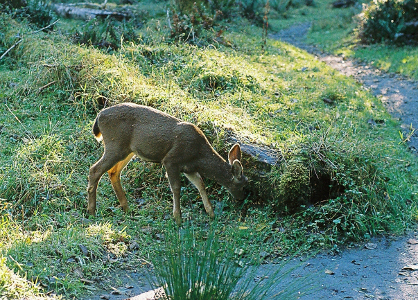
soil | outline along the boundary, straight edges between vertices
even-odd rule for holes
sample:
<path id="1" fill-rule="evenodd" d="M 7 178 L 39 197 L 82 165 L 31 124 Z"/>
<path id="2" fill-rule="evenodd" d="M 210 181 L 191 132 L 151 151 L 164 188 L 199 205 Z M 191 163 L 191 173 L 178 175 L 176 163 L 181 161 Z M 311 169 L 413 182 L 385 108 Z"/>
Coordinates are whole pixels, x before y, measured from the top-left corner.
<path id="1" fill-rule="evenodd" d="M 418 227 L 416 231 L 410 233 L 406 236 L 398 238 L 388 237 L 375 238 L 362 245 L 351 248 L 344 249 L 336 255 L 321 253 L 302 262 L 298 258 L 287 262 L 285 268 L 295 268 L 287 277 L 280 279 L 274 292 L 276 293 L 291 284 L 307 277 L 311 288 L 305 295 L 301 295 L 299 299 L 392 299 L 407 300 L 418 299 Z M 313 54 L 320 60 L 344 74 L 352 77 L 361 82 L 380 98 L 389 113 L 400 121 L 400 129 L 408 140 L 406 141 L 411 151 L 418 153 L 418 132 L 413 132 L 418 125 L 418 83 L 397 74 L 388 74 L 363 63 L 337 56 L 333 56 L 322 52 L 317 47 L 304 43 L 305 37 L 310 27 L 309 23 L 297 25 L 271 36 L 273 38 L 282 40 Z M 121 299 L 144 300 L 150 300 L 155 298 L 150 286 L 145 279 L 143 271 L 127 273 L 120 277 L 123 283 L 112 290 L 104 291 L 86 299 L 103 299 L 116 300 Z M 274 264 L 262 265 L 257 273 L 257 279 L 266 274 L 271 274 L 278 266 Z"/>

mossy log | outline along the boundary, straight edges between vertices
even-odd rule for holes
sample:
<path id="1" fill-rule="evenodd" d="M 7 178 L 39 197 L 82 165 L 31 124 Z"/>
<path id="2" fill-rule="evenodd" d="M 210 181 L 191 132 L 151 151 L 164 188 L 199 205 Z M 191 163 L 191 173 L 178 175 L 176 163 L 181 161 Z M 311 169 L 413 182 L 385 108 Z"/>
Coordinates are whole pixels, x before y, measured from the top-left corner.
<path id="1" fill-rule="evenodd" d="M 80 6 L 76 5 L 66 4 L 61 3 L 59 4 L 52 4 L 51 7 L 57 14 L 63 16 L 67 18 L 82 19 L 87 20 L 95 18 L 105 18 L 109 17 L 114 18 L 118 20 L 128 19 L 131 17 L 130 14 L 124 12 L 120 12 L 103 9 L 100 9 L 100 7 L 94 8 L 90 7 L 86 7 L 86 5 Z"/>

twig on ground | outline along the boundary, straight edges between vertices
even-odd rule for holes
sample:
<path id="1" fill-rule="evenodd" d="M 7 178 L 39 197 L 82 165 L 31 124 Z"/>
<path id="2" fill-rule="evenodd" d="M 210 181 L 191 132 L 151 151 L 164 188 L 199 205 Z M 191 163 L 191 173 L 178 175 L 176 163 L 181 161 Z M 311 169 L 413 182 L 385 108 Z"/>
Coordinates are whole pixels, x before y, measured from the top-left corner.
<path id="1" fill-rule="evenodd" d="M 29 139 L 30 141 L 34 140 L 34 138 L 31 133 L 27 129 L 19 119 L 12 111 L 7 104 L 6 102 L 5 105 L 8 110 L 12 115 L 24 129 L 25 131 L 25 133 Z"/>
<path id="2" fill-rule="evenodd" d="M 34 34 L 44 30 L 45 29 L 46 29 L 56 24 L 59 20 L 58 18 L 56 21 L 38 30 L 31 33 L 32 34 Z"/>
<path id="3" fill-rule="evenodd" d="M 17 41 L 17 42 L 4 52 L 0 58 L 0 60 L 8 54 L 8 52 L 9 52 L 21 42 L 23 41 L 23 38 L 21 38 L 21 39 Z"/>
<path id="4" fill-rule="evenodd" d="M 57 82 L 56 81 L 56 80 L 53 81 L 39 88 L 39 92 L 40 92 L 44 89 Z"/>

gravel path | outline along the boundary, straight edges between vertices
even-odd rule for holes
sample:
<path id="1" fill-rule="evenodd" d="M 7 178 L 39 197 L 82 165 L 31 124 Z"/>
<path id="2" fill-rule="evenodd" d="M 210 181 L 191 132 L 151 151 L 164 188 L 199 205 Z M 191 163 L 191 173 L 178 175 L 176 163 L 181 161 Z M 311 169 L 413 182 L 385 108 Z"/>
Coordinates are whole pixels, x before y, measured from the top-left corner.
<path id="1" fill-rule="evenodd" d="M 400 121 L 401 127 L 404 137 L 409 137 L 408 145 L 413 152 L 418 153 L 418 82 L 404 77 L 397 74 L 389 74 L 363 63 L 359 62 L 339 56 L 335 56 L 324 53 L 314 46 L 304 43 L 306 35 L 310 27 L 310 23 L 304 23 L 279 32 L 270 37 L 284 41 L 315 55 L 320 60 L 345 75 L 350 76 L 363 83 L 366 87 L 370 88 L 374 95 L 380 98 L 389 113 Z"/>

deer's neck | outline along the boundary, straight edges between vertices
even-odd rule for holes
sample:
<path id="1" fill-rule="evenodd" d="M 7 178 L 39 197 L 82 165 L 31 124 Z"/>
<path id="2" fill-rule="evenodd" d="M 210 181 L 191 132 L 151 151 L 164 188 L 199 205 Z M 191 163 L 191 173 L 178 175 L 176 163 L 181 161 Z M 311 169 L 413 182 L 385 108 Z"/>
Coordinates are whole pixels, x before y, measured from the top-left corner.
<path id="1" fill-rule="evenodd" d="M 206 160 L 201 164 L 199 172 L 203 177 L 214 180 L 223 186 L 228 187 L 232 179 L 231 167 L 228 162 L 227 162 L 220 156 L 214 151 L 204 159 Z"/>

